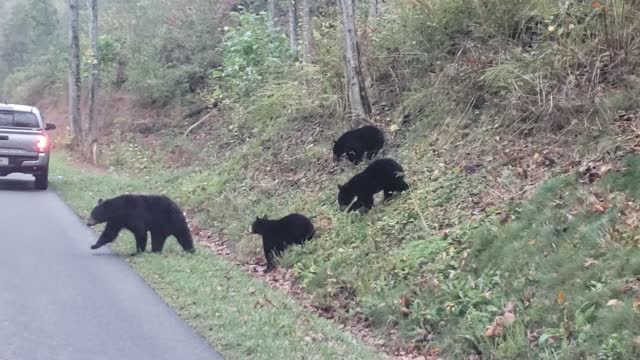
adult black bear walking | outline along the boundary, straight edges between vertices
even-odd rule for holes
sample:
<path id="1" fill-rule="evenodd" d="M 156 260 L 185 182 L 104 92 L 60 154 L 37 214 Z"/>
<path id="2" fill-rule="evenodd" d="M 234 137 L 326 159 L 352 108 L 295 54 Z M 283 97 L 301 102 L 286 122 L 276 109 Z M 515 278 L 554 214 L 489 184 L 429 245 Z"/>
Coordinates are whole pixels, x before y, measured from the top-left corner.
<path id="1" fill-rule="evenodd" d="M 127 229 L 134 234 L 136 242 L 136 253 L 142 253 L 146 249 L 148 232 L 151 232 L 152 252 L 161 252 L 167 238 L 173 235 L 185 251 L 194 252 L 193 242 L 187 222 L 181 210 L 172 200 L 165 196 L 147 195 L 122 195 L 111 199 L 98 201 L 98 205 L 93 209 L 87 224 L 91 226 L 102 223 L 107 223 L 106 227 L 95 244 L 90 249 L 97 249 L 115 240 L 122 229 Z"/>
<path id="2" fill-rule="evenodd" d="M 286 216 L 278 220 L 269 220 L 266 216 L 262 218 L 257 218 L 251 227 L 251 233 L 262 235 L 264 252 L 267 263 L 266 273 L 274 269 L 274 257 L 279 255 L 290 246 L 296 244 L 302 244 L 306 241 L 312 239 L 315 233 L 315 229 L 311 221 L 303 215 L 294 213 Z"/>
<path id="3" fill-rule="evenodd" d="M 357 164 L 361 162 L 366 153 L 367 159 L 371 159 L 381 150 L 384 145 L 385 140 L 383 132 L 375 126 L 368 125 L 360 128 L 348 131 L 338 138 L 333 147 L 334 159 L 337 160 L 345 154 L 351 163 Z"/>
<path id="4" fill-rule="evenodd" d="M 372 208 L 374 202 L 373 195 L 384 190 L 384 200 L 388 199 L 396 192 L 402 192 L 408 189 L 409 185 L 404 180 L 404 171 L 401 165 L 391 159 L 380 159 L 373 162 L 363 171 L 355 176 L 344 185 L 338 185 L 339 190 L 338 201 L 341 210 L 355 211 L 364 208 L 365 213 Z"/>

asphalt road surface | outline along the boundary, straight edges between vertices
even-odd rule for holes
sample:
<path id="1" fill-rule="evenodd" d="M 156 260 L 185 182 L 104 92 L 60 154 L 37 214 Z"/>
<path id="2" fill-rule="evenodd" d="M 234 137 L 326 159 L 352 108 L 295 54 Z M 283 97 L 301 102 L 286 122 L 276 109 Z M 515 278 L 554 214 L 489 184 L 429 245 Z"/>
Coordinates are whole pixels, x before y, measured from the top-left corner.
<path id="1" fill-rule="evenodd" d="M 135 272 L 120 258 L 104 247 L 96 251 L 90 251 L 89 246 L 96 241 L 95 236 L 57 196 L 53 191 L 33 191 L 32 176 L 11 176 L 0 180 L 0 360 L 178 360 L 223 359 L 211 347 L 177 316 Z"/>

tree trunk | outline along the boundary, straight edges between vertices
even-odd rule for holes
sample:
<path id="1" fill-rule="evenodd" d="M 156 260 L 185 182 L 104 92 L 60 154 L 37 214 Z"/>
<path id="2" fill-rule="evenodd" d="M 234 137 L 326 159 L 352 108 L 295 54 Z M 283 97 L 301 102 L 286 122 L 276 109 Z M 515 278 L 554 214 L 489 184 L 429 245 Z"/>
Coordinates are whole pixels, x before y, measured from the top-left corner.
<path id="1" fill-rule="evenodd" d="M 316 53 L 315 40 L 313 34 L 313 21 L 310 4 L 311 0 L 302 0 L 303 14 L 303 37 L 304 45 L 303 43 L 304 59 L 305 63 L 312 63 L 315 61 Z"/>
<path id="2" fill-rule="evenodd" d="M 82 132 L 80 106 L 81 94 L 80 52 L 79 39 L 79 13 L 78 0 L 68 0 L 70 15 L 69 23 L 70 37 L 69 64 L 69 105 L 71 140 L 71 146 L 78 148 L 82 143 Z"/>
<path id="3" fill-rule="evenodd" d="M 270 26 L 275 29 L 277 21 L 276 6 L 276 0 L 268 0 L 268 9 L 270 20 Z"/>
<path id="4" fill-rule="evenodd" d="M 348 101 L 353 116 L 359 117 L 363 117 L 368 119 L 371 113 L 371 106 L 368 98 L 367 91 L 362 71 L 359 47 L 357 39 L 355 15 L 355 4 L 353 0 L 338 0 L 341 14 L 342 15 L 343 31 L 345 43 L 345 64 L 347 71 L 347 79 L 346 77 Z"/>
<path id="5" fill-rule="evenodd" d="M 370 18 L 374 18 L 378 16 L 379 12 L 379 0 L 370 0 L 370 4 L 369 15 Z"/>
<path id="6" fill-rule="evenodd" d="M 89 145 L 97 140 L 97 128 L 95 111 L 97 91 L 99 84 L 99 72 L 98 49 L 98 0 L 87 0 L 87 4 L 89 11 L 89 15 L 90 19 L 89 28 L 90 60 L 91 68 L 89 90 L 89 107 L 87 124 L 87 131 L 89 138 Z"/>
<path id="7" fill-rule="evenodd" d="M 89 10 L 89 40 L 91 71 L 89 79 L 89 115 L 87 119 L 87 134 L 88 138 L 87 145 L 87 151 L 95 165 L 97 161 L 98 133 L 97 128 L 98 126 L 96 118 L 96 99 L 98 88 L 98 82 L 100 74 L 98 59 L 98 0 L 87 0 L 87 7 Z"/>
<path id="8" fill-rule="evenodd" d="M 296 0 L 289 0 L 289 7 L 288 11 L 289 17 L 289 24 L 290 46 L 291 50 L 296 59 L 298 55 L 298 37 L 297 28 L 298 24 L 297 13 L 297 9 Z"/>

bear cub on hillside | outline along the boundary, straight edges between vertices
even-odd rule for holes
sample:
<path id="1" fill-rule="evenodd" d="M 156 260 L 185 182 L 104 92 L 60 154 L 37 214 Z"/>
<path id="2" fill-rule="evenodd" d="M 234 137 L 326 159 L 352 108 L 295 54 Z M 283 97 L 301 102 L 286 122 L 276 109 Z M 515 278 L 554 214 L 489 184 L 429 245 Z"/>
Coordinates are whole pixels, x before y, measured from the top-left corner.
<path id="1" fill-rule="evenodd" d="M 251 228 L 251 233 L 262 235 L 264 252 L 267 263 L 267 267 L 265 272 L 270 272 L 275 267 L 274 262 L 274 256 L 278 256 L 291 245 L 297 244 L 301 245 L 306 241 L 312 239 L 315 234 L 315 229 L 311 221 L 303 215 L 294 213 L 286 216 L 278 220 L 269 220 L 266 216 L 262 218 L 257 217 Z"/>
<path id="2" fill-rule="evenodd" d="M 356 165 L 362 161 L 365 154 L 369 160 L 381 150 L 385 142 L 384 134 L 380 129 L 374 126 L 368 125 L 360 128 L 348 131 L 341 136 L 335 141 L 333 149 L 334 156 L 334 160 L 339 160 L 345 153 L 350 162 Z"/>
<path id="3" fill-rule="evenodd" d="M 372 208 L 374 201 L 373 195 L 384 190 L 384 201 L 392 196 L 394 192 L 402 192 L 408 189 L 409 185 L 404 180 L 404 172 L 402 166 L 392 159 L 378 159 L 370 164 L 365 170 L 355 176 L 344 185 L 338 185 L 339 190 L 338 201 L 341 210 L 355 211 L 364 208 L 364 212 L 368 212 Z"/>
<path id="4" fill-rule="evenodd" d="M 97 249 L 115 240 L 122 229 L 127 229 L 134 234 L 136 242 L 136 253 L 141 253 L 145 251 L 147 244 L 147 232 L 151 233 L 152 252 L 161 252 L 167 238 L 173 235 L 185 251 L 194 252 L 193 242 L 187 222 L 181 210 L 172 200 L 165 196 L 147 195 L 122 195 L 111 199 L 105 200 L 100 199 L 97 206 L 91 212 L 87 225 L 92 226 L 102 223 L 107 223 L 106 227 L 95 244 L 90 249 Z"/>

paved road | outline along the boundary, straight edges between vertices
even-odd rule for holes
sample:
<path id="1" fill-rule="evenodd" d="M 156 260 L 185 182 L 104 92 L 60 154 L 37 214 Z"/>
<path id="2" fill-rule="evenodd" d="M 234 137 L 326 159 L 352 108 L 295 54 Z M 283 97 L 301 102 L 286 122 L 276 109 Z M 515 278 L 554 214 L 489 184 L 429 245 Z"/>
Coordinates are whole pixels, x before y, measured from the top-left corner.
<path id="1" fill-rule="evenodd" d="M 122 259 L 114 255 L 106 248 L 91 252 L 88 247 L 95 241 L 95 236 L 52 191 L 33 191 L 31 177 L 0 178 L 0 360 L 178 360 L 223 359 L 189 328 Z"/>

